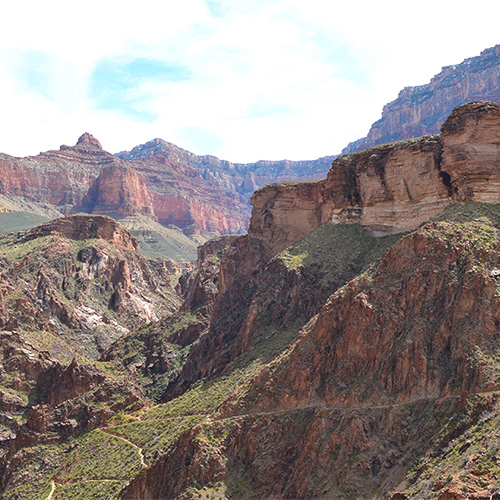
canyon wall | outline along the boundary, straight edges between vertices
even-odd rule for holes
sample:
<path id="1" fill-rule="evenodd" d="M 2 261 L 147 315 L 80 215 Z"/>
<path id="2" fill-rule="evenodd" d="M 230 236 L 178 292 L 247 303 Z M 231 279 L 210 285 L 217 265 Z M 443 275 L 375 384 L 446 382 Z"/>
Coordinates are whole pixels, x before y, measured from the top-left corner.
<path id="1" fill-rule="evenodd" d="M 469 201 L 500 202 L 500 104 L 481 101 L 457 107 L 442 126 L 442 135 L 429 136 L 378 146 L 340 157 L 334 161 L 326 179 L 318 182 L 268 185 L 255 193 L 251 199 L 254 207 L 248 234 L 267 240 L 275 254 L 298 240 L 326 221 L 341 223 L 359 223 L 367 227 L 376 235 L 396 233 L 414 229 L 443 210 L 451 202 Z"/>
<path id="2" fill-rule="evenodd" d="M 441 126 L 454 108 L 465 103 L 480 100 L 500 101 L 500 45 L 482 51 L 480 56 L 467 59 L 460 64 L 444 67 L 440 73 L 431 79 L 430 84 L 404 88 L 400 93 L 397 99 L 384 106 L 381 119 L 373 124 L 367 136 L 349 144 L 341 153 L 346 154 L 382 143 L 430 134 L 437 134 Z"/>
<path id="3" fill-rule="evenodd" d="M 136 214 L 146 215 L 165 225 L 174 225 L 180 228 L 187 234 L 199 233 L 210 235 L 242 232 L 246 228 L 249 215 L 248 200 L 242 196 L 203 179 L 202 175 L 193 168 L 174 161 L 129 161 L 121 159 L 103 150 L 98 140 L 86 132 L 79 139 L 75 146 L 62 145 L 58 151 L 49 151 L 33 157 L 17 158 L 0 153 L 0 194 L 8 198 L 13 210 L 23 210 L 53 217 L 79 212 L 108 215 L 118 218 Z"/>

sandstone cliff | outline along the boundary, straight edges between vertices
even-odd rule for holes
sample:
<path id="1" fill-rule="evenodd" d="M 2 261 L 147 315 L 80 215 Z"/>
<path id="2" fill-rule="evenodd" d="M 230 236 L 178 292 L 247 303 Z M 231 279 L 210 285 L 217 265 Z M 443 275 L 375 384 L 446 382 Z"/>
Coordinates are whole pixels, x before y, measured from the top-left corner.
<path id="1" fill-rule="evenodd" d="M 465 103 L 480 100 L 500 101 L 500 44 L 492 48 L 484 50 L 479 56 L 468 59 L 457 65 L 444 67 L 440 73 L 431 79 L 430 84 L 414 87 L 407 87 L 401 91 L 397 99 L 384 106 L 381 119 L 373 124 L 366 138 L 360 139 L 348 145 L 341 153 L 346 154 L 387 142 L 438 133 L 441 126 L 454 108 Z"/>
<path id="2" fill-rule="evenodd" d="M 500 104 L 487 102 L 476 102 L 457 107 L 442 126 L 442 136 L 430 136 L 378 146 L 336 158 L 326 180 L 310 183 L 269 185 L 256 192 L 251 199 L 254 207 L 248 233 L 268 242 L 275 253 L 297 241 L 325 221 L 363 224 L 375 234 L 385 234 L 411 230 L 438 213 L 448 204 L 454 201 L 472 200 L 488 202 L 500 202 L 498 186 L 498 159 L 500 120 Z"/>

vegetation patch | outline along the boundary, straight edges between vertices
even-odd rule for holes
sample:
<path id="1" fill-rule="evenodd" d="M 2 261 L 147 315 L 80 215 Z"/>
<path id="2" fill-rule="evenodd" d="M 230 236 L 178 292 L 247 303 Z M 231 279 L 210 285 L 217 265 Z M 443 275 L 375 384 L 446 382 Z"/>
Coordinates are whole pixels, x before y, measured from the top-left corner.
<path id="1" fill-rule="evenodd" d="M 114 435 L 123 437 L 136 445 L 143 450 L 143 455 L 146 462 L 150 463 L 161 454 L 163 454 L 174 441 L 187 429 L 202 422 L 205 418 L 198 416 L 191 417 L 169 418 L 162 420 L 157 420 L 133 422 L 127 424 L 108 427 L 107 431 Z"/>
<path id="2" fill-rule="evenodd" d="M 141 456 L 137 448 L 125 440 L 105 433 L 97 429 L 73 441 L 73 448 L 57 472 L 55 479 L 56 483 L 70 483 L 91 480 L 128 480 L 142 469 Z"/>
<path id="3" fill-rule="evenodd" d="M 75 484 L 63 485 L 57 485 L 52 498 L 54 500 L 111 500 L 119 500 L 121 491 L 127 482 L 110 480 L 90 481 L 83 481 Z"/>

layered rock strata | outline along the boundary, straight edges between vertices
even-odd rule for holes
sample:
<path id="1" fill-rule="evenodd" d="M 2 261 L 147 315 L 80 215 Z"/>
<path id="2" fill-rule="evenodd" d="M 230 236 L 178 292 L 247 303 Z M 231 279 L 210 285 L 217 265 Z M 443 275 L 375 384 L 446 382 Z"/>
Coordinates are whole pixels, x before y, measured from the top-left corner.
<path id="1" fill-rule="evenodd" d="M 438 133 L 441 126 L 454 107 L 478 100 L 500 101 L 500 45 L 482 51 L 480 56 L 467 59 L 460 64 L 444 67 L 440 73 L 431 79 L 429 84 L 413 87 L 406 87 L 400 93 L 397 99 L 384 106 L 381 119 L 374 123 L 366 137 L 349 144 L 341 153 L 346 154 L 387 142 Z"/>
<path id="2" fill-rule="evenodd" d="M 248 200 L 236 193 L 204 180 L 200 173 L 191 167 L 185 167 L 174 161 L 160 162 L 153 160 L 132 162 L 121 159 L 103 150 L 98 140 L 87 133 L 81 136 L 75 146 L 62 146 L 58 151 L 49 151 L 33 157 L 17 158 L 0 153 L 0 193 L 12 203 L 13 209 L 29 211 L 53 217 L 79 212 L 108 215 L 118 218 L 136 214 L 147 216 L 157 220 L 164 225 L 172 224 L 182 229 L 186 233 L 221 234 L 242 232 L 246 228 L 249 215 Z"/>
<path id="3" fill-rule="evenodd" d="M 360 223 L 376 234 L 396 233 L 414 229 L 423 222 L 437 214 L 450 202 L 469 200 L 492 202 L 500 201 L 499 181 L 500 104 L 488 102 L 476 102 L 457 107 L 444 124 L 441 136 L 430 136 L 378 146 L 338 158 L 333 163 L 326 180 L 310 183 L 282 183 L 266 186 L 255 193 L 251 199 L 254 207 L 248 233 L 267 241 L 276 253 L 303 237 L 324 222 Z"/>

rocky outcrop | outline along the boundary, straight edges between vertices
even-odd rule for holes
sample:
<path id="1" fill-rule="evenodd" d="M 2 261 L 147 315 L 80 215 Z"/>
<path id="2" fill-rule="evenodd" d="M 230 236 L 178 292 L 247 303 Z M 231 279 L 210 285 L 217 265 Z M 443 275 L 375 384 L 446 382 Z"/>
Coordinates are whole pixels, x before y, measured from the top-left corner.
<path id="1" fill-rule="evenodd" d="M 248 232 L 251 235 L 264 241 L 272 246 L 275 254 L 305 236 L 327 219 L 327 215 L 324 215 L 322 207 L 325 201 L 323 181 L 314 183 L 280 183 L 266 186 L 255 192 L 251 199 L 253 209 Z"/>
<path id="2" fill-rule="evenodd" d="M 97 178 L 82 201 L 82 205 L 86 211 L 96 214 L 106 214 L 115 216 L 125 216 L 138 214 L 154 216 L 154 210 L 150 196 L 148 192 L 146 184 L 142 176 L 129 167 L 114 165 L 102 168 Z"/>
<path id="3" fill-rule="evenodd" d="M 441 126 L 454 108 L 468 102 L 483 100 L 500 101 L 500 44 L 492 48 L 484 50 L 479 56 L 467 59 L 458 65 L 444 67 L 440 73 L 431 79 L 430 84 L 414 87 L 407 87 L 401 91 L 397 99 L 384 106 L 381 119 L 373 124 L 367 137 L 349 144 L 341 153 L 346 154 L 387 142 L 438 133 Z"/>
<path id="4" fill-rule="evenodd" d="M 441 139 L 443 146 L 443 152 L 441 169 L 449 176 L 451 185 L 455 191 L 454 198 L 461 201 L 467 201 L 471 200 L 494 203 L 500 201 L 500 104 L 484 102 L 479 102 L 457 107 L 443 125 Z"/>
<path id="5" fill-rule="evenodd" d="M 137 241 L 113 219 L 106 216 L 71 216 L 65 218 L 52 220 L 30 230 L 7 236 L 0 240 L 0 247 L 3 253 L 2 276 L 0 283 L 0 323 L 3 328 L 17 328 L 27 326 L 34 330 L 47 331 L 61 336 L 84 351 L 87 356 L 94 358 L 114 340 L 134 328 L 172 312 L 179 302 L 177 296 L 165 281 L 165 272 L 155 266 L 150 267 L 145 259 L 137 253 Z"/>
<path id="6" fill-rule="evenodd" d="M 500 104 L 487 102 L 476 102 L 457 107 L 444 124 L 441 136 L 428 136 L 379 146 L 340 157 L 334 161 L 326 180 L 313 183 L 269 185 L 256 192 L 251 199 L 254 207 L 248 233 L 265 240 L 276 254 L 324 222 L 359 223 L 367 227 L 375 234 L 396 233 L 414 229 L 425 221 L 441 212 L 446 205 L 454 201 L 473 200 L 491 202 L 499 202 L 499 168 Z"/>
<path id="7" fill-rule="evenodd" d="M 133 251 L 137 250 L 137 241 L 129 232 L 124 229 L 112 218 L 105 216 L 83 216 L 75 215 L 70 217 L 55 219 L 45 223 L 30 230 L 21 236 L 23 240 L 27 241 L 46 236 L 53 235 L 75 240 L 99 239 L 107 241 L 113 244 L 117 244 Z"/>

